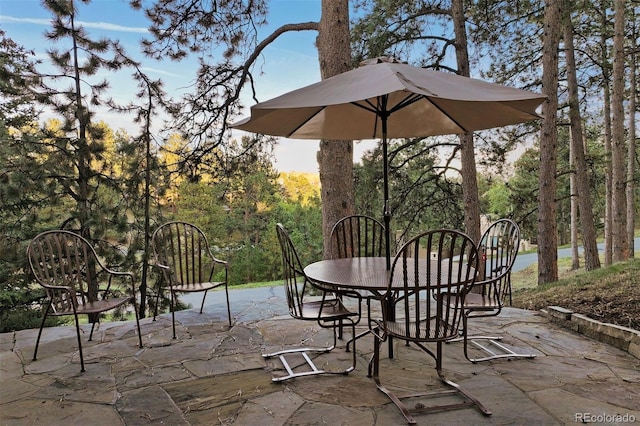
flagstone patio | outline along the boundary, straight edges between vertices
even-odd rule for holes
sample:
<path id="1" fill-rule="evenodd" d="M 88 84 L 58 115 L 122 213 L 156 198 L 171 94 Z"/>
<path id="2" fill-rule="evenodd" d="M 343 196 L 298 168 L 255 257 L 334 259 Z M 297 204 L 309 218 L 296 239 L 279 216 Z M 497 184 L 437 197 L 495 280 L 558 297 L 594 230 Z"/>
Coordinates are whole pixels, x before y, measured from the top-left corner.
<path id="1" fill-rule="evenodd" d="M 331 334 L 313 323 L 290 319 L 283 296 L 276 288 L 232 297 L 233 328 L 228 329 L 225 306 L 212 295 L 203 315 L 192 309 L 176 314 L 178 339 L 172 340 L 170 314 L 141 320 L 144 348 L 138 348 L 134 322 L 102 323 L 92 342 L 84 341 L 86 372 L 81 374 L 74 327 L 45 328 L 36 361 L 32 361 L 37 329 L 0 334 L 0 425 L 49 424 L 138 425 L 149 424 L 192 425 L 232 424 L 289 425 L 331 424 L 370 425 L 406 424 L 400 412 L 367 376 L 367 363 L 371 356 L 373 339 L 369 336 L 357 341 L 358 367 L 352 374 L 299 378 L 283 383 L 272 383 L 271 377 L 282 373 L 278 360 L 263 360 L 262 353 L 296 345 L 323 345 L 331 340 Z M 472 364 L 463 357 L 461 342 L 445 345 L 444 373 L 479 398 L 494 414 L 486 418 L 473 408 L 415 416 L 419 424 L 526 424 L 551 425 L 584 422 L 598 424 L 622 424 L 640 421 L 640 360 L 626 352 L 555 325 L 540 313 L 508 308 L 499 317 L 471 322 L 473 331 L 505 335 L 503 342 L 519 351 L 536 353 L 536 359 L 501 360 Z M 419 350 L 396 341 L 394 359 L 382 359 L 381 379 L 399 392 L 441 388 L 432 360 Z M 341 341 L 338 348 L 315 359 L 317 365 L 330 369 L 350 365 L 351 357 Z"/>

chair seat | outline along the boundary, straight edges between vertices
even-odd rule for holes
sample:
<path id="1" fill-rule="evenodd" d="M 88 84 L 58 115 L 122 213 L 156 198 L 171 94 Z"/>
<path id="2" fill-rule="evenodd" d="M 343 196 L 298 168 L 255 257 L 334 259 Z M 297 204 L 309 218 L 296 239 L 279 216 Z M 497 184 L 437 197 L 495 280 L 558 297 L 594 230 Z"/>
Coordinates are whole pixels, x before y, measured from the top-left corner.
<path id="1" fill-rule="evenodd" d="M 349 297 L 353 297 L 357 295 L 361 298 L 364 299 L 377 300 L 381 300 L 384 296 L 386 292 L 385 291 L 381 291 L 379 296 L 375 294 L 368 290 L 354 289 L 349 289 L 344 291 L 344 295 Z M 336 293 L 343 293 L 340 290 Z"/>
<path id="2" fill-rule="evenodd" d="M 492 310 L 499 309 L 500 307 L 495 298 L 480 294 L 476 293 L 467 293 L 465 297 L 464 304 L 464 309 L 485 310 L 489 311 Z"/>
<path id="3" fill-rule="evenodd" d="M 330 300 L 306 302 L 302 303 L 302 317 L 307 319 L 334 320 L 344 319 L 349 317 L 359 315 L 356 313 L 352 312 L 345 307 L 339 299 L 328 299 Z"/>
<path id="4" fill-rule="evenodd" d="M 125 297 L 121 298 L 116 298 L 96 301 L 78 305 L 76 309 L 77 314 L 92 314 L 101 313 L 112 309 L 124 304 L 131 302 L 131 297 Z M 74 314 L 71 304 L 65 309 L 58 309 L 50 314 L 55 316 L 70 315 Z"/>
<path id="5" fill-rule="evenodd" d="M 386 335 L 403 339 L 420 339 L 422 340 L 427 339 L 435 341 L 440 340 L 447 340 L 452 339 L 458 336 L 458 329 L 457 327 L 442 320 L 438 322 L 439 327 L 436 327 L 436 317 L 423 320 L 418 325 L 414 322 L 410 323 L 408 329 L 404 320 L 389 321 L 385 321 Z M 419 336 L 417 331 L 419 326 Z M 410 335 L 407 336 L 407 330 Z"/>
<path id="6" fill-rule="evenodd" d="M 206 290 L 210 290 L 225 284 L 225 282 L 205 282 L 201 283 L 186 284 L 176 285 L 172 285 L 171 287 L 173 291 L 180 292 L 201 292 Z"/>

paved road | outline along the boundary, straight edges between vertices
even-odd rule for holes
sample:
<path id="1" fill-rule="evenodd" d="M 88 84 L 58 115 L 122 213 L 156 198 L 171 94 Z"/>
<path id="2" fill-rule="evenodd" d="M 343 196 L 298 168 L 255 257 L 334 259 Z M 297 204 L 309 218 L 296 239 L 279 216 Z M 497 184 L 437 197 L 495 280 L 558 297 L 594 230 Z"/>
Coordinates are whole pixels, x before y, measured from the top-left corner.
<path id="1" fill-rule="evenodd" d="M 276 286 L 272 287 L 260 287 L 244 289 L 235 289 L 229 292 L 230 302 L 231 306 L 238 306 L 238 304 L 248 303 L 257 300 L 268 300 L 273 297 L 283 297 L 284 293 L 284 286 Z M 513 271 L 519 271 L 537 262 L 537 252 L 518 255 L 514 264 Z M 199 307 L 201 301 L 202 293 L 196 293 L 192 294 L 185 294 L 181 295 L 181 300 L 186 303 L 190 303 L 195 307 Z M 563 248 L 558 250 L 558 258 L 571 257 L 571 248 Z M 221 302 L 216 292 L 214 297 L 207 296 L 206 304 L 208 305 Z M 640 247 L 640 237 L 635 239 L 635 247 Z M 598 247 L 601 252 L 604 250 L 604 244 L 599 244 Z M 582 252 L 581 246 L 578 251 Z"/>
<path id="2" fill-rule="evenodd" d="M 517 256 L 513 268 L 513 272 L 518 271 L 523 269 L 537 262 L 537 253 L 533 252 L 534 253 L 521 254 Z M 572 256 L 571 252 L 571 248 L 562 248 L 558 250 L 558 258 L 564 258 Z M 640 247 L 640 237 L 636 237 L 634 240 L 634 247 Z M 601 253 L 604 251 L 604 243 L 599 243 L 598 248 Z M 582 247 L 579 247 L 579 253 L 582 253 L 583 249 Z"/>

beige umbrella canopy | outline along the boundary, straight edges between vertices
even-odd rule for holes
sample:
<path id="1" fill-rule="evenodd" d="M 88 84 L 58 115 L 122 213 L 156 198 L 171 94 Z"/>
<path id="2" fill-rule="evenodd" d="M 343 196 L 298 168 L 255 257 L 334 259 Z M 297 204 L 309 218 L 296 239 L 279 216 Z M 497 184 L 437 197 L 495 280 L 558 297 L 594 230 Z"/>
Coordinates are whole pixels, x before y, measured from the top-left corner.
<path id="1" fill-rule="evenodd" d="M 405 138 L 464 133 L 520 123 L 540 118 L 535 110 L 547 97 L 543 95 L 466 77 L 420 68 L 385 58 L 377 58 L 365 62 L 358 68 L 284 94 L 251 107 L 251 116 L 231 126 L 235 128 L 256 133 L 299 139 L 316 139 L 337 140 L 382 139 L 384 162 L 384 206 L 388 205 L 387 138 Z M 389 230 L 390 213 L 385 206 L 385 225 Z"/>
<path id="2" fill-rule="evenodd" d="M 287 93 L 251 107 L 251 116 L 233 125 L 236 128 L 257 133 L 299 139 L 317 139 L 340 140 L 384 138 L 383 125 L 386 117 L 386 136 L 390 138 L 416 137 L 463 133 L 519 123 L 539 118 L 535 111 L 546 97 L 540 94 L 447 73 L 420 68 L 398 62 L 387 62 L 380 58 L 358 68 Z"/>

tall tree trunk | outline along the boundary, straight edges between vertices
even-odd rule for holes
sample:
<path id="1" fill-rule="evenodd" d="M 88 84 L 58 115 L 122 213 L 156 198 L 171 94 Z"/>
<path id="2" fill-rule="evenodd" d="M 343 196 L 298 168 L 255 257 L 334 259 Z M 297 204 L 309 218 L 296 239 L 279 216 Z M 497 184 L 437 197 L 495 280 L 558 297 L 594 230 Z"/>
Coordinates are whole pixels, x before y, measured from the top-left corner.
<path id="1" fill-rule="evenodd" d="M 570 135 L 572 159 L 575 169 L 575 188 L 577 192 L 577 198 L 581 227 L 586 270 L 593 270 L 600 267 L 600 263 L 597 245 L 595 225 L 589 185 L 589 178 L 587 172 L 587 166 L 585 157 L 581 114 L 580 111 L 573 38 L 573 26 L 571 20 L 571 12 L 567 11 L 564 20 L 564 34 L 565 56 L 569 97 Z"/>
<path id="2" fill-rule="evenodd" d="M 88 225 L 90 216 L 88 203 L 89 193 L 89 172 L 90 153 L 87 136 L 87 130 L 89 123 L 89 112 L 83 103 L 82 94 L 78 47 L 77 42 L 78 33 L 75 26 L 75 7 L 72 0 L 70 11 L 70 20 L 73 62 L 75 102 L 76 118 L 78 122 L 78 143 L 79 147 L 77 156 L 78 178 L 77 182 L 78 186 L 77 203 L 78 207 L 78 218 L 80 225 L 80 234 L 87 239 L 91 240 L 91 233 Z M 95 297 L 97 293 L 97 289 L 95 294 L 91 296 Z"/>
<path id="3" fill-rule="evenodd" d="M 78 143 L 77 164 L 78 172 L 77 183 L 78 187 L 77 194 L 78 220 L 80 227 L 80 234 L 91 243 L 91 230 L 89 226 L 90 218 L 89 193 L 90 165 L 91 154 L 87 136 L 90 117 L 88 109 L 83 104 L 79 58 L 79 51 L 77 39 L 78 32 L 75 26 L 75 6 L 72 0 L 69 19 L 71 31 L 74 88 L 76 117 L 78 124 Z M 87 275 L 91 278 L 88 284 L 88 299 L 93 301 L 98 299 L 98 283 L 95 263 L 91 260 L 87 266 L 90 270 Z M 89 321 L 93 323 L 98 321 L 98 314 L 88 314 Z"/>
<path id="4" fill-rule="evenodd" d="M 557 135 L 557 114 L 558 98 L 557 94 L 558 80 L 558 46 L 560 34 L 560 9 L 559 0 L 546 0 L 544 15 L 543 60 L 543 75 L 542 79 L 543 91 L 548 97 L 548 101 L 543 104 L 543 111 L 544 119 L 542 124 L 540 140 L 540 164 L 538 206 L 539 211 L 538 228 L 538 284 L 557 281 L 558 277 L 557 258 L 557 219 L 556 215 L 557 205 L 556 199 Z"/>
<path id="5" fill-rule="evenodd" d="M 144 169 L 145 173 L 144 182 L 144 250 L 142 266 L 142 275 L 139 289 L 140 293 L 139 314 L 140 318 L 146 318 L 146 302 L 148 290 L 148 279 L 150 264 L 150 256 L 151 248 L 150 244 L 151 232 L 150 217 L 151 199 L 151 170 L 152 166 L 151 139 L 151 117 L 152 99 L 149 92 L 149 98 L 148 109 L 144 115 L 145 121 L 144 133 L 145 151 L 145 163 Z"/>
<path id="6" fill-rule="evenodd" d="M 612 259 L 612 181 L 611 158 L 611 133 L 612 129 L 611 120 L 611 107 L 610 78 L 607 29 L 609 25 L 605 5 L 602 3 L 600 7 L 602 20 L 600 24 L 601 28 L 600 32 L 601 36 L 600 44 L 601 54 L 601 65 L 603 81 L 603 105 L 604 131 L 605 171 L 605 206 L 604 229 L 604 259 L 605 265 L 612 265 Z"/>
<path id="7" fill-rule="evenodd" d="M 460 137 L 461 147 L 461 166 L 464 212 L 464 217 L 466 233 L 475 241 L 479 242 L 481 236 L 480 223 L 480 214 L 477 175 L 474 147 L 474 139 L 472 134 L 465 134 Z M 456 43 L 455 42 L 458 74 L 466 77 L 470 77 L 470 70 L 468 54 L 468 45 L 465 24 L 463 0 L 454 0 L 452 3 L 452 14 Z"/>
<path id="8" fill-rule="evenodd" d="M 321 188 L 324 255 L 325 259 L 330 254 L 330 235 L 331 229 L 337 220 L 354 213 L 353 160 L 353 141 L 333 141 L 321 140 L 317 158 L 319 165 Z M 351 61 L 349 18 L 348 0 L 322 0 L 322 14 L 319 26 L 319 34 L 317 38 L 321 75 L 323 79 L 330 77 L 349 70 Z"/>
<path id="9" fill-rule="evenodd" d="M 615 262 L 627 259 L 629 255 L 626 232 L 626 213 L 625 182 L 626 176 L 625 171 L 624 110 L 623 106 L 625 73 L 624 68 L 624 20 L 624 0 L 615 0 L 613 59 L 613 83 L 612 106 L 612 131 L 611 152 L 612 174 L 612 260 Z"/>
<path id="10" fill-rule="evenodd" d="M 576 191 L 576 173 L 570 173 L 570 190 L 571 198 L 570 196 L 571 210 L 571 222 L 570 226 L 571 230 L 571 246 L 572 270 L 578 270 L 580 267 L 579 251 L 578 232 L 578 195 Z M 574 142 L 571 139 L 569 150 L 570 151 L 569 158 L 569 165 L 571 169 L 575 169 L 573 147 Z"/>
<path id="11" fill-rule="evenodd" d="M 629 246 L 629 257 L 633 259 L 635 251 L 634 243 L 635 233 L 635 174 L 636 148 L 635 144 L 636 138 L 635 113 L 636 109 L 637 78 L 636 71 L 636 56 L 637 46 L 633 45 L 629 59 L 630 88 L 629 113 L 627 172 L 627 186 L 626 190 L 627 212 L 627 220 L 626 225 L 627 239 Z M 634 21 L 634 31 L 631 40 L 634 44 L 638 36 Z"/>

